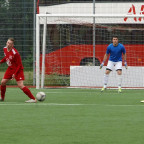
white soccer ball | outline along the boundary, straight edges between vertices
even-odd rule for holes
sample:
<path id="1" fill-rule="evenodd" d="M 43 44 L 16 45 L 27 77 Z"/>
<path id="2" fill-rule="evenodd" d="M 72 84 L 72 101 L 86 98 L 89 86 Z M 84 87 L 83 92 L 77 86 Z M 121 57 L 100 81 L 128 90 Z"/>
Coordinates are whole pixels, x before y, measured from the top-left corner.
<path id="1" fill-rule="evenodd" d="M 38 92 L 36 95 L 36 99 L 39 101 L 44 101 L 46 97 L 46 94 L 43 92 Z"/>

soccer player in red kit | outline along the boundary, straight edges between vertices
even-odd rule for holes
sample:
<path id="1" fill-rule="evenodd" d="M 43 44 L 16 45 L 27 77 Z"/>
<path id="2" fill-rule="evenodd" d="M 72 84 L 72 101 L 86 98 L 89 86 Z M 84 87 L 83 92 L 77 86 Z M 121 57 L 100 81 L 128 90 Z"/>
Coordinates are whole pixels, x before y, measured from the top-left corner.
<path id="1" fill-rule="evenodd" d="M 7 40 L 6 47 L 3 48 L 5 57 L 0 61 L 0 64 L 6 62 L 8 66 L 8 67 L 1 82 L 1 96 L 0 101 L 4 101 L 5 97 L 6 87 L 6 83 L 10 80 L 14 79 L 15 78 L 17 82 L 18 87 L 27 95 L 30 99 L 24 102 L 31 103 L 35 103 L 37 102 L 35 98 L 32 94 L 30 90 L 25 86 L 24 85 L 23 83 L 24 79 L 24 75 L 23 68 L 24 70 L 22 63 L 20 55 L 16 49 L 14 47 L 14 39 L 12 38 L 10 38 Z"/>

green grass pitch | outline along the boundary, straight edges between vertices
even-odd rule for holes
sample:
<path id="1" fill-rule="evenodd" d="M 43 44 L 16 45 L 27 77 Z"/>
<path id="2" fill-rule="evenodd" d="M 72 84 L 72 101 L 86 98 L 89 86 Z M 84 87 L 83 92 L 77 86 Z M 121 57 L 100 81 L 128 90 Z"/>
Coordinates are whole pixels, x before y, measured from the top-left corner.
<path id="1" fill-rule="evenodd" d="M 94 89 L 50 89 L 38 90 L 31 88 L 32 92 L 35 96 L 38 91 L 43 91 L 47 94 L 45 102 L 39 102 L 35 104 L 27 104 L 23 102 L 28 99 L 19 88 L 7 88 L 5 102 L 0 102 L 0 143 L 3 144 L 140 144 L 144 143 L 144 104 L 139 101 L 144 99 L 144 90 L 123 90 L 123 93 L 118 94 L 116 90 L 108 90 L 105 92 L 101 93 L 100 90 Z"/>

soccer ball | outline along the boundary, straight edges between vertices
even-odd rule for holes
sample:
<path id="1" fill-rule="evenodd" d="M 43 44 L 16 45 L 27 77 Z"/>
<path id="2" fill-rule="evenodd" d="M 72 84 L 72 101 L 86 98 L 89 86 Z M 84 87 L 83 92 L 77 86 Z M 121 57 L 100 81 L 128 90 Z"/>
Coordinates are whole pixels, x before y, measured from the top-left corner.
<path id="1" fill-rule="evenodd" d="M 46 94 L 43 92 L 38 92 L 36 95 L 36 99 L 39 101 L 44 101 L 46 97 Z"/>

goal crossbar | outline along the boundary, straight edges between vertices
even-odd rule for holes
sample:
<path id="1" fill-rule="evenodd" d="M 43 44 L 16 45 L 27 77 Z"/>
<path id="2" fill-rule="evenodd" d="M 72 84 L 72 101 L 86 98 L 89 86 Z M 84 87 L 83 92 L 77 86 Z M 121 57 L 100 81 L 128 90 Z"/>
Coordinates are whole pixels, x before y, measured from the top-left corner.
<path id="1" fill-rule="evenodd" d="M 128 15 L 124 14 L 37 14 L 37 17 L 88 17 L 103 18 L 110 18 L 115 17 L 119 18 L 130 17 L 128 18 L 140 17 L 144 18 L 144 15 L 134 15 L 126 14 Z"/>

